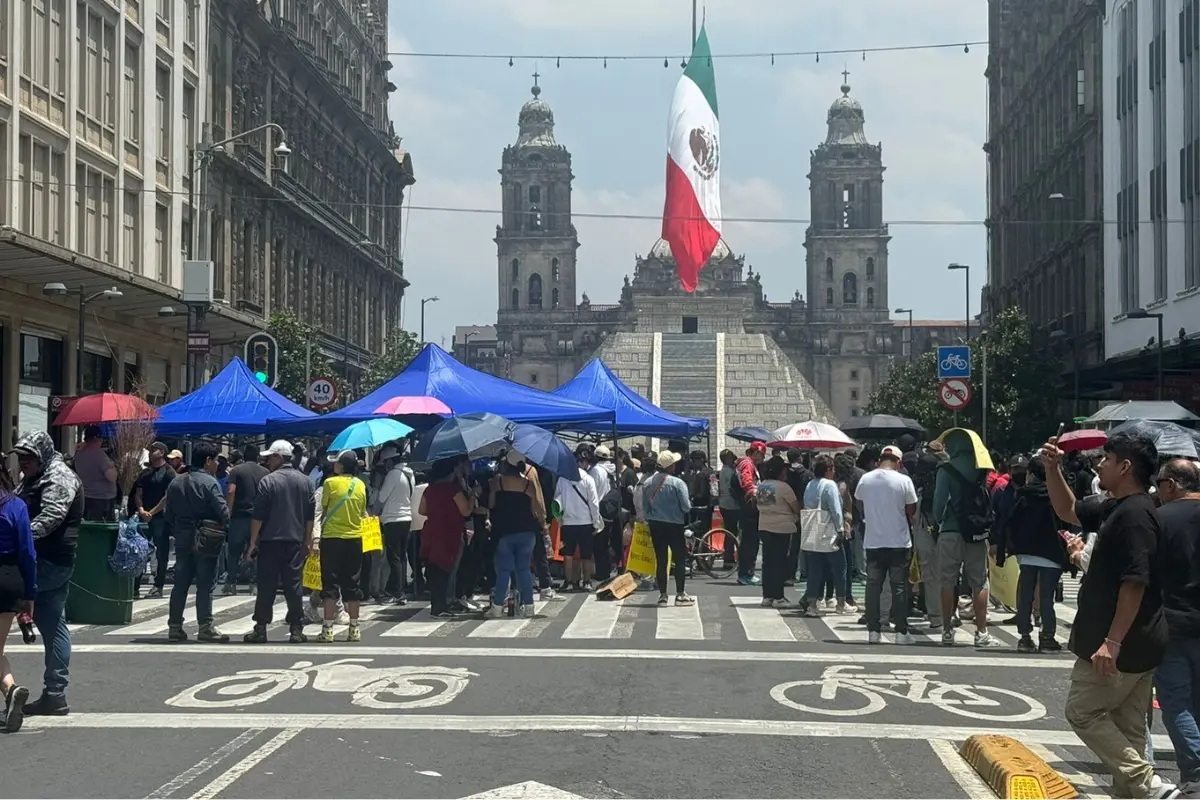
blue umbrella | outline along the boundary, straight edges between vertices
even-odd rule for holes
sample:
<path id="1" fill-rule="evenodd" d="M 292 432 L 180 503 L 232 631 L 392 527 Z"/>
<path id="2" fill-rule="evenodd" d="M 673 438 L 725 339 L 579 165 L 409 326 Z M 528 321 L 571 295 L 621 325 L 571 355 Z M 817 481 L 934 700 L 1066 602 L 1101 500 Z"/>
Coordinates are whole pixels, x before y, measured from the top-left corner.
<path id="1" fill-rule="evenodd" d="M 465 456 L 483 456 L 494 455 L 511 445 L 516 426 L 513 422 L 497 415 L 485 412 L 460 415 L 445 420 L 421 435 L 412 451 L 412 462 L 427 464 L 449 458 Z"/>
<path id="2" fill-rule="evenodd" d="M 554 474 L 573 482 L 578 480 L 579 473 L 577 460 L 573 452 L 552 432 L 532 424 L 517 424 L 511 447 L 522 454 L 529 462 Z"/>
<path id="3" fill-rule="evenodd" d="M 391 441 L 404 438 L 414 431 L 411 427 L 395 420 L 383 418 L 366 420 L 349 426 L 338 435 L 330 446 L 330 450 L 337 451 L 376 447 Z"/>
<path id="4" fill-rule="evenodd" d="M 772 441 L 774 437 L 773 433 L 762 427 L 746 426 L 733 428 L 726 433 L 727 437 L 740 441 L 747 442 L 760 441 L 765 442 Z"/>

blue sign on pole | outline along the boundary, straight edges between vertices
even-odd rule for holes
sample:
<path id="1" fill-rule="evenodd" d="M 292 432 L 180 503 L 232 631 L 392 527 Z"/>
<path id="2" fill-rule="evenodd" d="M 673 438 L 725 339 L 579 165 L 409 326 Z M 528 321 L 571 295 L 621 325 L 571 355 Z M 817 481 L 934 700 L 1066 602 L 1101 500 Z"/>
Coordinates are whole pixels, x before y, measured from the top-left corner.
<path id="1" fill-rule="evenodd" d="M 971 376 L 971 354 L 969 346 L 942 346 L 938 348 L 938 379 L 942 380 L 959 378 L 968 380 Z"/>

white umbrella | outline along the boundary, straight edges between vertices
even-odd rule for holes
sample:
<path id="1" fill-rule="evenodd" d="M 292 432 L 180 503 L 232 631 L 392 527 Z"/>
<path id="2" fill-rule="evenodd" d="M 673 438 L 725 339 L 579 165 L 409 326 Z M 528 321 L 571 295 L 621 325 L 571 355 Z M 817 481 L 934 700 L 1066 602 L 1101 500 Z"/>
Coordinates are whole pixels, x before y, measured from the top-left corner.
<path id="1" fill-rule="evenodd" d="M 852 439 L 835 426 L 820 422 L 810 420 L 784 426 L 774 431 L 773 440 L 767 443 L 772 447 L 788 447 L 814 449 L 839 449 L 857 446 Z"/>

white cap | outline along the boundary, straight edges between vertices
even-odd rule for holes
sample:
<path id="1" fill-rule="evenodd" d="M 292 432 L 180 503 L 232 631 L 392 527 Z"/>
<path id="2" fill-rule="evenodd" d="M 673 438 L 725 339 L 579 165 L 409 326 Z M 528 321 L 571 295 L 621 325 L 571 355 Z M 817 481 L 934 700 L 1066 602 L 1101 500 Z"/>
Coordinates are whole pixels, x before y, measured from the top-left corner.
<path id="1" fill-rule="evenodd" d="M 507 452 L 506 457 L 507 462 L 511 465 L 516 466 L 520 464 L 526 460 L 524 455 L 514 448 L 510 448 Z"/>
<path id="2" fill-rule="evenodd" d="M 294 450 L 292 443 L 286 440 L 280 439 L 273 442 L 268 449 L 266 454 L 279 456 L 285 459 L 293 458 Z"/>
<path id="3" fill-rule="evenodd" d="M 678 454 L 670 451 L 665 451 L 659 455 L 657 461 L 658 466 L 662 469 L 667 469 L 680 461 L 682 457 Z"/>
<path id="4" fill-rule="evenodd" d="M 594 454 L 597 459 L 611 459 L 611 450 L 605 445 L 599 445 L 594 449 Z"/>

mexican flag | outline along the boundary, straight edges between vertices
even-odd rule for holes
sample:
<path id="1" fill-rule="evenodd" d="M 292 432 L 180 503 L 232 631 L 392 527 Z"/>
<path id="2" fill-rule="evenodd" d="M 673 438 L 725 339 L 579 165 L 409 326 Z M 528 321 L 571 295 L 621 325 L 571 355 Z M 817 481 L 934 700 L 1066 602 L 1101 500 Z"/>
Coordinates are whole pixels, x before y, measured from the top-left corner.
<path id="1" fill-rule="evenodd" d="M 688 293 L 695 291 L 699 273 L 720 240 L 721 212 L 719 185 L 720 144 L 716 90 L 710 50 L 706 32 L 702 27 L 684 73 L 677 84 L 671 104 L 669 122 L 666 191 L 662 236 L 669 244 L 676 261 L 681 284 Z"/>

